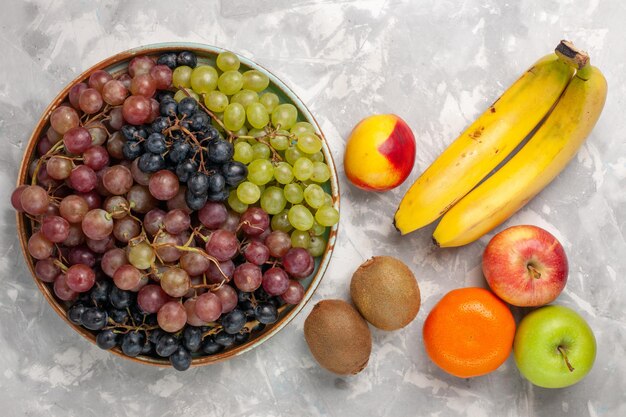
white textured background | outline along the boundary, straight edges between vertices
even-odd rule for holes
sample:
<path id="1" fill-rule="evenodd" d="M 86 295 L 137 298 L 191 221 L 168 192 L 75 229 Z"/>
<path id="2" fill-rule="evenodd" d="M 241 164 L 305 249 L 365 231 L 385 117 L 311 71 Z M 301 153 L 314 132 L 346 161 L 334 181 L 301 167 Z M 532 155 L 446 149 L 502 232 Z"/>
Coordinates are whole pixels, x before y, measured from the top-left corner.
<path id="1" fill-rule="evenodd" d="M 265 0 L 181 1 L 3 0 L 0 15 L 0 183 L 1 203 L 0 233 L 0 416 L 301 416 L 318 415 L 341 416 L 626 416 L 626 241 L 626 119 L 624 108 L 626 88 L 626 7 L 621 0 L 529 0 L 504 2 L 496 0 L 312 1 Z M 315 366 L 304 342 L 301 325 L 312 304 L 282 332 L 251 353 L 222 364 L 180 373 L 138 365 L 104 352 L 79 337 L 58 318 L 37 291 L 20 255 L 9 198 L 25 143 L 47 103 L 80 72 L 108 56 L 134 46 L 165 41 L 195 41 L 227 48 L 253 59 L 279 76 L 302 98 L 319 120 L 337 161 L 342 187 L 342 215 L 336 253 L 314 299 L 347 297 L 350 273 L 371 255 L 394 255 L 408 263 L 418 277 L 424 304 L 417 319 L 405 329 L 392 333 L 374 331 L 374 347 L 369 367 L 355 378 L 338 378 Z M 429 243 L 432 227 L 401 239 L 390 224 L 396 206 L 409 184 L 384 194 L 370 194 L 356 190 L 344 181 L 342 162 L 343 142 L 354 124 L 370 113 L 397 112 L 413 129 L 419 144 L 412 181 L 456 135 L 536 59 L 552 50 L 562 37 L 589 51 L 593 62 L 603 70 L 609 82 L 609 98 L 598 126 L 573 162 L 553 184 L 506 224 L 530 223 L 547 228 L 563 242 L 570 260 L 570 280 L 558 302 L 578 310 L 594 328 L 600 346 L 595 368 L 583 382 L 564 390 L 540 390 L 521 379 L 511 359 L 492 375 L 464 381 L 444 374 L 427 359 L 421 341 L 421 327 L 430 308 L 451 288 L 483 284 L 479 258 L 489 236 L 463 249 L 437 250 Z"/>

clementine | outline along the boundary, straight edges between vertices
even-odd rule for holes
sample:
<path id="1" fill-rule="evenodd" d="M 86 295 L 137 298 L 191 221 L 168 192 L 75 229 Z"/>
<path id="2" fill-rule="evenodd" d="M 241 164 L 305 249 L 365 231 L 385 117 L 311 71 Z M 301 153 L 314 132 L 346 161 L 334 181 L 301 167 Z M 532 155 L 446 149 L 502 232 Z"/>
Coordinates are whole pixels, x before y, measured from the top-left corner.
<path id="1" fill-rule="evenodd" d="M 507 305 L 487 289 L 470 287 L 452 290 L 437 303 L 428 316 L 423 326 L 423 337 L 427 353 L 433 362 L 445 371 L 457 377 L 465 378 L 483 375 L 495 370 L 505 361 L 511 352 L 515 331 L 515 321 Z"/>

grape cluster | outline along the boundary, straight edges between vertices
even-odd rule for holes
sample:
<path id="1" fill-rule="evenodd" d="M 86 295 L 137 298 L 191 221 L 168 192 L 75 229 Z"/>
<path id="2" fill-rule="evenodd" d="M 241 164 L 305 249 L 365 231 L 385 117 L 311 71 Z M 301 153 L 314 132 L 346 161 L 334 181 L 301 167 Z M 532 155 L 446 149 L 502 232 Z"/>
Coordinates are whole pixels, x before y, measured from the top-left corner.
<path id="1" fill-rule="evenodd" d="M 326 228 L 338 222 L 338 214 L 323 187 L 331 175 L 321 152 L 322 143 L 311 124 L 298 120 L 297 109 L 270 92 L 261 93 L 270 85 L 267 76 L 255 70 L 239 72 L 239 59 L 229 51 L 219 54 L 216 66 L 200 65 L 192 52 L 162 54 L 156 61 L 147 55 L 131 59 L 127 72 L 114 77 L 104 71 L 95 71 L 85 83 L 77 83 L 70 91 L 68 99 L 51 113 L 50 126 L 37 145 L 38 156 L 29 167 L 30 184 L 19 185 L 10 198 L 15 209 L 30 217 L 32 230 L 27 250 L 35 260 L 35 276 L 50 285 L 58 299 L 66 302 L 68 320 L 96 333 L 96 344 L 104 350 L 119 347 L 126 356 L 150 355 L 167 358 L 178 371 L 188 369 L 194 356 L 214 354 L 246 341 L 256 332 L 277 321 L 285 306 L 299 303 L 305 295 L 301 280 L 313 274 L 316 258 L 324 253 Z"/>

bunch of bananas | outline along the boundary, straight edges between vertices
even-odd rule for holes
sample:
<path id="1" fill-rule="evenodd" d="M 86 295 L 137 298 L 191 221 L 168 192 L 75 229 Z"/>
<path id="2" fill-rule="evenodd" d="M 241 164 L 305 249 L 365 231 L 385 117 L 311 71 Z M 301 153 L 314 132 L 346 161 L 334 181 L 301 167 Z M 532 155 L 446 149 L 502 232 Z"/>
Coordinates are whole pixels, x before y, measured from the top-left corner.
<path id="1" fill-rule="evenodd" d="M 601 71 L 589 63 L 588 55 L 566 41 L 561 41 L 554 52 L 540 59 L 530 68 L 441 154 L 407 191 L 395 215 L 395 226 L 404 235 L 426 225 L 444 215 L 432 235 L 437 246 L 446 247 L 462 246 L 476 240 L 496 227 L 525 205 L 560 173 L 582 145 L 599 118 L 606 99 L 607 83 Z M 499 166 L 511 153 L 515 153 L 503 165 Z"/>

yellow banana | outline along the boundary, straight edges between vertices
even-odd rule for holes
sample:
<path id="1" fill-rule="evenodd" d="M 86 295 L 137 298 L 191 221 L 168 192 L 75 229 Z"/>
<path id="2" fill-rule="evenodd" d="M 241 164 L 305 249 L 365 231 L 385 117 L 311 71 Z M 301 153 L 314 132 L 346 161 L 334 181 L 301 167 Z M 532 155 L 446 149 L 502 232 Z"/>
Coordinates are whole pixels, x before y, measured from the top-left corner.
<path id="1" fill-rule="evenodd" d="M 587 65 L 575 75 L 550 115 L 527 143 L 500 169 L 462 199 L 445 214 L 433 234 L 433 239 L 439 246 L 446 247 L 460 246 L 474 241 L 500 224 L 527 203 L 558 175 L 573 157 L 590 133 L 597 121 L 603 108 L 607 92 L 607 83 L 600 70 L 595 67 Z"/>
<path id="2" fill-rule="evenodd" d="M 483 179 L 535 128 L 551 109 L 562 93 L 573 75 L 574 69 L 554 53 L 546 56 L 539 60 L 530 68 L 495 102 L 446 149 L 414 183 L 404 196 L 395 215 L 394 225 L 404 235 L 436 220 Z"/>

